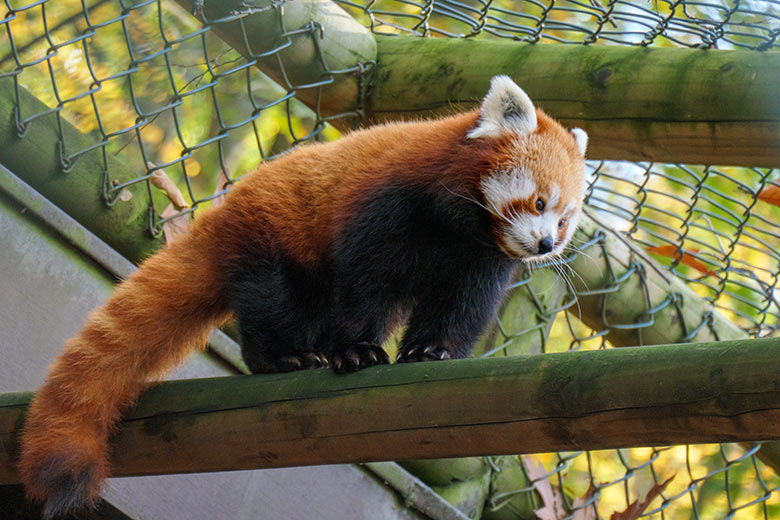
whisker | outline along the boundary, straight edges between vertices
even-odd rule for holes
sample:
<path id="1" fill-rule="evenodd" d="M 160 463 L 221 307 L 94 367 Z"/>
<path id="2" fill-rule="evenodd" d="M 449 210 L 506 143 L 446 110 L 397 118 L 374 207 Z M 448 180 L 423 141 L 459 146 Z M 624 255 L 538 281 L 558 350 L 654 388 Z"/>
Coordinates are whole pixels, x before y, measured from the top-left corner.
<path id="1" fill-rule="evenodd" d="M 564 248 L 565 251 L 573 253 L 577 255 L 583 255 L 587 259 L 591 261 L 594 266 L 598 267 L 598 263 L 596 259 L 592 255 L 588 253 L 584 250 L 576 248 L 569 245 Z"/>
<path id="2" fill-rule="evenodd" d="M 568 274 L 564 269 L 564 267 L 568 267 L 571 272 L 577 274 L 578 277 L 580 275 L 567 264 L 560 262 L 552 265 L 558 266 L 556 270 L 563 279 L 567 285 L 572 295 L 575 299 L 575 302 L 577 306 L 579 319 L 581 320 L 581 308 L 577 294 L 572 281 Z M 556 253 L 556 255 L 560 260 L 561 258 L 560 254 Z M 581 281 L 583 279 L 580 277 Z"/>
<path id="3" fill-rule="evenodd" d="M 492 202 L 488 202 L 489 206 L 487 206 L 472 198 L 462 194 L 457 193 L 453 191 L 447 186 L 443 183 L 441 183 L 442 187 L 451 194 L 455 196 L 463 199 L 467 201 L 471 202 L 484 209 L 488 212 L 504 220 L 507 224 L 512 224 L 513 222 L 506 218 Z"/>
<path id="4" fill-rule="evenodd" d="M 577 277 L 582 283 L 586 290 L 590 290 L 588 284 L 582 276 L 570 265 L 566 262 L 562 262 L 562 265 L 565 265 L 572 274 L 577 276 Z"/>

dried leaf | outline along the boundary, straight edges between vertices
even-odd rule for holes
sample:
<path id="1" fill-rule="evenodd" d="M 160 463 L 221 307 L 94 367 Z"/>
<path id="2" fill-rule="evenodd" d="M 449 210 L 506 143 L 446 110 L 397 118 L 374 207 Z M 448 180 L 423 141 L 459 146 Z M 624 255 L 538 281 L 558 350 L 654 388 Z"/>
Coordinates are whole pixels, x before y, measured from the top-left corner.
<path id="1" fill-rule="evenodd" d="M 550 480 L 547 476 L 547 471 L 540 461 L 531 456 L 523 456 L 522 458 L 529 478 L 533 481 L 533 485 L 540 497 L 542 502 L 542 507 L 534 511 L 537 517 L 541 520 L 560 520 L 566 518 L 568 515 L 563 505 L 563 500 L 560 490 L 552 485 Z"/>
<path id="2" fill-rule="evenodd" d="M 173 204 L 178 208 L 188 208 L 189 206 L 176 185 L 162 170 L 157 170 L 152 173 L 150 180 L 152 185 L 164 191 Z"/>
<path id="3" fill-rule="evenodd" d="M 591 500 L 596 489 L 591 482 L 591 484 L 585 494 L 574 499 L 571 504 L 571 508 L 574 512 L 572 516 L 572 520 L 599 520 L 596 509 L 597 500 L 592 503 L 589 503 Z M 585 504 L 589 504 L 586 507 Z"/>
<path id="4" fill-rule="evenodd" d="M 647 251 L 653 253 L 670 258 L 674 259 L 685 265 L 694 269 L 708 276 L 718 276 L 715 272 L 708 268 L 706 264 L 695 257 L 694 254 L 698 253 L 698 249 L 692 249 L 688 250 L 682 249 L 678 251 L 677 245 L 669 244 L 664 245 L 647 247 Z"/>
<path id="5" fill-rule="evenodd" d="M 659 496 L 671 481 L 675 478 L 676 474 L 660 484 L 655 484 L 648 492 L 645 498 L 641 503 L 637 500 L 630 504 L 627 509 L 621 512 L 615 512 L 610 516 L 610 520 L 637 520 L 642 516 L 649 505 L 655 498 Z"/>
<path id="6" fill-rule="evenodd" d="M 170 203 L 161 214 L 161 218 L 174 217 L 163 223 L 162 228 L 164 238 L 167 245 L 184 235 L 188 231 L 190 220 L 188 215 L 181 215 L 175 216 L 180 212 L 174 207 L 173 203 Z"/>
<path id="7" fill-rule="evenodd" d="M 212 206 L 215 207 L 223 203 L 226 194 L 230 187 L 229 180 L 225 174 L 224 170 L 220 169 L 216 187 L 214 193 L 215 195 L 221 192 L 225 191 L 225 193 L 222 193 L 213 199 L 212 200 Z"/>
<path id="8" fill-rule="evenodd" d="M 767 186 L 760 191 L 758 195 L 758 199 L 763 201 L 780 207 L 780 186 L 772 184 Z"/>

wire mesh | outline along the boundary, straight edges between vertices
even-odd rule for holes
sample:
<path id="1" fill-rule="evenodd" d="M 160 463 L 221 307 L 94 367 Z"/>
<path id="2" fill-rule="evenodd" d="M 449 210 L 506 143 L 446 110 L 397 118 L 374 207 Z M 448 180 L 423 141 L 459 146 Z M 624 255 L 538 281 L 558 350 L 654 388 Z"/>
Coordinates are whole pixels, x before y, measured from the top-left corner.
<path id="1" fill-rule="evenodd" d="M 758 1 L 716 1 L 664 0 L 649 2 L 614 0 L 566 1 L 544 0 L 480 0 L 468 1 L 432 0 L 424 1 L 402 0 L 375 0 L 360 2 L 337 0 L 339 4 L 349 8 L 378 34 L 411 34 L 424 36 L 471 37 L 476 35 L 511 39 L 530 43 L 545 42 L 588 44 L 597 43 L 622 44 L 644 46 L 681 46 L 701 48 L 745 48 L 759 50 L 777 48 L 780 31 L 780 4 L 776 0 Z"/>
<path id="2" fill-rule="evenodd" d="M 365 75 L 370 63 L 348 70 L 330 70 L 324 55 L 317 56 L 326 71 L 315 84 L 296 84 L 282 52 L 300 38 L 317 41 L 328 27 L 285 28 L 281 15 L 284 2 L 268 2 L 220 20 L 200 20 L 170 0 L 122 0 L 5 2 L 0 27 L 0 79 L 29 90 L 50 108 L 42 113 L 16 113 L 17 133 L 23 137 L 28 124 L 53 112 L 59 125 L 68 120 L 93 139 L 89 148 L 77 149 L 61 138 L 61 169 L 66 173 L 81 155 L 98 149 L 105 159 L 103 199 L 110 206 L 130 188 L 141 186 L 151 192 L 154 172 L 164 171 L 184 192 L 188 207 L 174 211 L 151 204 L 150 232 L 159 233 L 166 222 L 205 206 L 260 161 L 272 159 L 301 142 L 336 139 L 341 134 L 328 122 L 350 121 L 361 113 L 359 102 L 354 111 L 327 116 L 296 99 L 304 89 L 324 91 L 337 75 Z M 658 313 L 681 310 L 682 302 L 673 292 L 657 299 L 647 291 L 647 254 L 753 337 L 779 335 L 780 213 L 773 190 L 780 190 L 780 171 L 773 169 L 589 161 L 588 208 L 611 228 L 624 231 L 642 251 L 623 263 L 611 262 L 606 283 L 597 288 L 577 288 L 577 275 L 566 268 L 575 256 L 605 255 L 605 232 L 579 238 L 572 256 L 555 267 L 572 280 L 557 299 L 551 299 L 532 283 L 540 273 L 521 273 L 508 296 L 527 296 L 535 309 L 537 322 L 519 330 L 499 322 L 498 340 L 489 353 L 503 355 L 530 337 L 539 338 L 542 352 L 609 347 L 613 331 L 631 331 L 636 344 L 643 345 Z M 506 38 L 529 43 L 676 46 L 777 52 L 780 29 L 780 1 L 517 0 L 417 1 L 366 0 L 337 2 L 375 33 L 444 37 Z M 759 459 L 759 445 L 726 444 L 533 455 L 548 471 L 533 483 L 546 482 L 561 495 L 569 518 L 609 517 L 676 475 L 642 513 L 650 518 L 777 518 L 779 476 Z M 268 49 L 236 51 L 215 35 L 212 26 L 242 19 L 258 9 L 277 11 L 282 35 Z M 616 290 L 635 286 L 645 311 L 629 323 L 610 320 L 603 311 L 599 321 L 582 321 L 579 300 L 598 295 L 604 303 Z M 515 495 L 539 493 L 535 486 L 524 486 L 487 501 L 486 514 L 498 514 Z M 113 183 L 108 158 L 114 156 L 140 174 L 129 182 Z M 281 86 L 254 66 L 263 59 L 277 60 L 283 72 Z M 699 323 L 690 323 L 675 341 L 689 341 L 713 324 L 706 314 Z"/>
<path id="3" fill-rule="evenodd" d="M 593 185 L 588 200 L 591 206 L 610 216 L 610 222 L 620 228 L 664 263 L 678 277 L 684 280 L 702 296 L 753 336 L 777 335 L 780 316 L 776 290 L 780 264 L 777 247 L 780 242 L 777 207 L 765 196 L 778 187 L 778 171 L 773 169 L 703 167 L 679 165 L 601 163 L 593 165 L 593 175 L 598 179 Z"/>
<path id="4" fill-rule="evenodd" d="M 246 59 L 179 6 L 155 1 L 127 2 L 98 0 L 89 4 L 77 2 L 36 2 L 25 5 L 6 2 L 0 37 L 0 78 L 25 88 L 52 108 L 42 113 L 16 113 L 18 132 L 34 121 L 54 111 L 60 127 L 64 118 L 95 138 L 93 145 L 80 149 L 61 139 L 61 169 L 66 173 L 80 156 L 95 149 L 118 158 L 143 175 L 123 183 L 112 182 L 107 158 L 105 164 L 104 200 L 111 205 L 131 186 L 144 182 L 150 191 L 152 175 L 160 170 L 181 185 L 189 200 L 189 213 L 219 195 L 225 186 L 259 162 L 270 159 L 304 141 L 335 138 L 339 135 L 322 114 L 298 101 L 295 96 L 304 90 L 322 90 L 332 83 L 334 74 L 359 74 L 359 69 L 330 71 L 321 55 L 326 72 L 316 84 L 294 84 L 280 53 L 300 39 L 318 40 L 321 27 L 287 30 L 278 10 L 280 33 L 273 46 Z M 254 67 L 262 59 L 277 61 L 285 80 L 281 86 Z M 163 217 L 164 207 L 152 207 L 151 232 L 160 233 L 163 224 L 182 212 L 169 212 Z M 335 118 L 351 119 L 357 113 L 343 113 Z M 219 21 L 243 20 L 241 15 Z"/>

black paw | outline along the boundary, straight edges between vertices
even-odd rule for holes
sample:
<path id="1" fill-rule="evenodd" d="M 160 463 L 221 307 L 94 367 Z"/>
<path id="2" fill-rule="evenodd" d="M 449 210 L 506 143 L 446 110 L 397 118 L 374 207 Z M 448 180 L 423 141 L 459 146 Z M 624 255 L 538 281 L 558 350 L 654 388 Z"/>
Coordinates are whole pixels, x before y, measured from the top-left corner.
<path id="1" fill-rule="evenodd" d="M 307 351 L 298 353 L 282 355 L 277 357 L 272 357 L 267 355 L 244 360 L 252 373 L 277 373 L 319 368 L 328 368 L 329 362 L 325 355 L 320 352 L 314 351 Z"/>
<path id="2" fill-rule="evenodd" d="M 349 346 L 340 351 L 335 352 L 332 356 L 332 368 L 337 373 L 353 372 L 367 367 L 382 364 L 389 364 L 390 360 L 388 355 L 379 345 L 367 342 L 361 342 Z"/>
<path id="3" fill-rule="evenodd" d="M 314 351 L 307 351 L 305 352 L 282 356 L 276 360 L 277 371 L 282 372 L 287 372 L 301 370 L 320 368 L 327 368 L 329 365 L 329 361 L 322 353 Z"/>
<path id="4" fill-rule="evenodd" d="M 418 345 L 411 345 L 413 346 L 403 347 L 399 352 L 397 358 L 397 363 L 404 363 L 426 361 L 430 361 L 450 359 L 451 355 L 446 349 L 433 345 L 422 346 Z"/>

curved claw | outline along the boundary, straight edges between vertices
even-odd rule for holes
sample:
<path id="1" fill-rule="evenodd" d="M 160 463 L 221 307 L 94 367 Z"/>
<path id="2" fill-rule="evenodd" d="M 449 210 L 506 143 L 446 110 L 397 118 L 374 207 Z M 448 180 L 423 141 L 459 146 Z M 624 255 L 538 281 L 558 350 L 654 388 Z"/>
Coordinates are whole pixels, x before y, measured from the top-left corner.
<path id="1" fill-rule="evenodd" d="M 255 372 L 268 373 L 289 372 L 308 369 L 324 368 L 329 366 L 329 362 L 325 355 L 317 351 L 306 351 L 306 352 L 284 355 L 268 362 L 267 366 Z"/>
<path id="2" fill-rule="evenodd" d="M 413 362 L 416 359 L 419 348 L 416 346 L 411 346 L 411 347 L 399 349 L 396 360 L 397 363 Z"/>
<path id="3" fill-rule="evenodd" d="M 443 348 L 435 345 L 428 345 L 423 347 L 418 345 L 410 345 L 412 346 L 402 348 L 399 352 L 397 359 L 397 363 L 404 363 L 426 361 L 434 361 L 450 359 L 452 357 L 450 352 Z"/>
<path id="4" fill-rule="evenodd" d="M 327 358 L 320 352 L 313 351 L 309 351 L 301 354 L 302 366 L 304 368 L 325 368 L 329 367 L 329 362 Z"/>
<path id="5" fill-rule="evenodd" d="M 367 342 L 361 342 L 349 346 L 340 351 L 334 353 L 332 357 L 333 361 L 332 366 L 335 372 L 339 373 L 352 372 L 371 366 L 382 364 L 389 364 L 390 360 L 388 355 L 379 345 Z"/>
<path id="6" fill-rule="evenodd" d="M 443 360 L 448 359 L 451 357 L 448 351 L 434 346 L 428 346 L 423 350 L 422 355 L 425 360 Z"/>
<path id="7" fill-rule="evenodd" d="M 276 366 L 279 372 L 287 372 L 299 370 L 303 368 L 303 364 L 301 358 L 295 355 L 288 355 L 279 358 L 276 362 Z"/>

